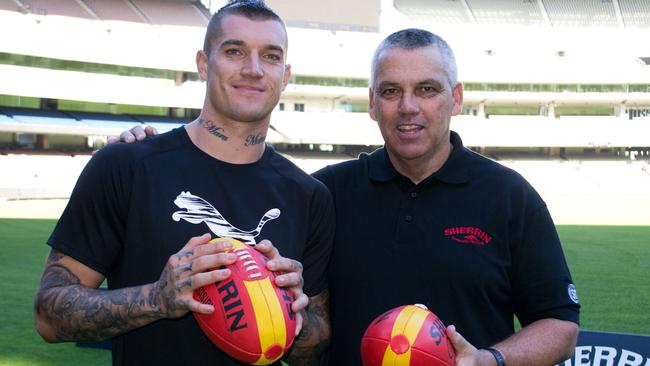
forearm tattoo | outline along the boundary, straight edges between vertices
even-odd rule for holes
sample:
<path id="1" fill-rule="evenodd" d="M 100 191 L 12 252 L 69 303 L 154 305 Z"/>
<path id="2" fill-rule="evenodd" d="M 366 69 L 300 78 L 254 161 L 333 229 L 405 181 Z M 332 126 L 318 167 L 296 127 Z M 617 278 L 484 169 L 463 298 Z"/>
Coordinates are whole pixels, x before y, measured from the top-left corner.
<path id="1" fill-rule="evenodd" d="M 225 135 L 225 130 L 222 128 L 215 125 L 213 121 L 208 120 L 204 120 L 201 116 L 198 119 L 199 124 L 206 128 L 208 132 L 215 136 L 224 141 L 227 141 L 229 137 Z"/>
<path id="2" fill-rule="evenodd" d="M 307 308 L 302 312 L 303 320 L 303 325 L 301 331 L 296 339 L 292 348 L 285 361 L 291 365 L 319 365 L 320 354 L 326 349 L 329 344 L 330 335 L 329 314 L 329 291 L 325 290 L 318 295 L 310 298 L 310 302 Z"/>
<path id="3" fill-rule="evenodd" d="M 62 255 L 53 249 L 47 261 L 36 299 L 36 310 L 40 316 L 48 319 L 55 327 L 57 331 L 56 338 L 60 341 L 101 340 L 109 338 L 149 323 L 160 318 L 160 307 L 150 288 L 146 286 L 107 291 L 89 288 L 81 284 L 80 279 L 66 267 L 60 263 Z"/>

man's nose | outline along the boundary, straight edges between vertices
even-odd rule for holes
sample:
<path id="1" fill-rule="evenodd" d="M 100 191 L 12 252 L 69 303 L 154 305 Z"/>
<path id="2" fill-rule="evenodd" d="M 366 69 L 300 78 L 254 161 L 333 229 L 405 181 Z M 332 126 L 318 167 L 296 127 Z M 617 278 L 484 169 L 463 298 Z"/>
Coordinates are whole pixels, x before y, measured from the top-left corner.
<path id="1" fill-rule="evenodd" d="M 399 112 L 403 114 L 415 114 L 419 112 L 419 106 L 416 100 L 412 94 L 408 93 L 404 93 L 400 101 L 399 108 Z"/>
<path id="2" fill-rule="evenodd" d="M 246 63 L 242 69 L 242 74 L 252 77 L 261 78 L 264 74 L 263 65 L 259 57 L 256 53 L 252 53 L 247 59 Z"/>

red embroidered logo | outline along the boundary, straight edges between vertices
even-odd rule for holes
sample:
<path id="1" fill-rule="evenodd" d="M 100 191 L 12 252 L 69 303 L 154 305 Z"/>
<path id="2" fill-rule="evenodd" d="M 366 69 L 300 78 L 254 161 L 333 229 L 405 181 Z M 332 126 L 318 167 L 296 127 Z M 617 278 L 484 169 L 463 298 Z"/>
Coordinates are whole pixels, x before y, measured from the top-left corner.
<path id="1" fill-rule="evenodd" d="M 476 227 L 462 226 L 464 227 L 456 227 L 448 228 L 444 230 L 444 235 L 459 243 L 464 243 L 481 246 L 488 244 L 492 241 L 492 237 L 482 230 Z"/>

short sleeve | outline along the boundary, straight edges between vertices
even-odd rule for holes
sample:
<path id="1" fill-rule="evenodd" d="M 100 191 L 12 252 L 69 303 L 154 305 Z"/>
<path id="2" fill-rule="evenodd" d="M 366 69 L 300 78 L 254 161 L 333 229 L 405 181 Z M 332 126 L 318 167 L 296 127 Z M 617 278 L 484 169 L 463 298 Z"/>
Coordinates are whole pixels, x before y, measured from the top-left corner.
<path id="1" fill-rule="evenodd" d="M 303 289 L 306 295 L 310 297 L 318 294 L 327 288 L 327 268 L 329 261 L 333 244 L 335 225 L 335 217 L 333 201 L 329 191 L 319 182 L 313 194 L 310 205 L 309 236 L 302 260 L 303 268 L 303 277 L 305 281 Z"/>
<path id="2" fill-rule="evenodd" d="M 119 255 L 124 238 L 127 207 L 129 196 L 131 170 L 123 148 L 119 146 L 108 146 L 101 150 L 92 157 L 80 175 L 73 190 L 69 201 L 53 232 L 47 242 L 51 247 L 75 259 L 94 270 L 107 276 Z"/>
<path id="3" fill-rule="evenodd" d="M 579 303 L 574 286 L 555 226 L 546 206 L 543 205 L 526 215 L 521 241 L 513 251 L 513 271 L 511 278 L 513 285 L 513 292 L 515 313 L 523 326 L 544 318 L 552 318 L 579 323 Z"/>

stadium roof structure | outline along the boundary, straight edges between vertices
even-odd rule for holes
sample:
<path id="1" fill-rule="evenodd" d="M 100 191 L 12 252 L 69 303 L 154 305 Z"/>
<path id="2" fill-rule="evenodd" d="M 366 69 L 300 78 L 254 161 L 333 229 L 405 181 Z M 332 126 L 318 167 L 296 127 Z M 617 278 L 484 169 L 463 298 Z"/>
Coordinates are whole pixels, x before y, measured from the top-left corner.
<path id="1" fill-rule="evenodd" d="M 289 26 L 289 61 L 294 75 L 318 78 L 369 78 L 371 53 L 382 38 L 393 30 L 408 26 L 428 29 L 443 36 L 455 50 L 459 66 L 459 79 L 467 84 L 521 84 L 650 85 L 650 26 L 650 2 L 638 0 L 586 0 L 582 1 L 546 0 L 382 0 L 379 32 L 346 30 L 322 17 L 317 25 L 306 21 L 305 27 Z M 182 77 L 175 79 L 65 70 L 12 64 L 0 64 L 0 94 L 11 96 L 177 108 L 201 108 L 205 84 L 195 80 L 185 80 L 182 74 L 195 72 L 194 53 L 201 48 L 209 12 L 196 0 L 0 0 L 0 34 L 7 35 L 0 38 L 0 53 L 78 62 L 173 71 Z M 458 116 L 455 128 L 463 132 L 469 144 L 480 146 L 507 144 L 567 144 L 571 146 L 649 146 L 650 126 L 627 122 L 623 116 L 605 116 L 587 128 L 579 121 L 561 117 L 562 125 L 552 118 L 532 115 L 525 124 L 516 124 L 505 116 Z M 380 145 L 382 141 L 373 122 L 366 113 L 329 113 L 276 111 L 274 117 L 269 142 Z M 464 104 L 489 105 L 501 104 L 604 105 L 621 109 L 639 106 L 650 109 L 650 92 L 550 92 L 471 90 L 465 93 Z M 0 130 L 31 133 L 74 133 L 86 135 L 112 134 L 127 127 L 128 121 L 65 114 L 38 118 L 18 113 L 0 113 Z M 320 99 L 333 106 L 343 100 L 362 103 L 367 100 L 367 87 L 289 84 L 282 99 L 295 101 Z M 561 140 L 544 132 L 550 126 L 556 131 L 584 131 L 570 134 L 570 139 Z M 408 15 L 400 25 L 387 19 L 391 11 Z M 620 138 L 608 131 L 615 127 L 624 131 L 644 131 Z M 508 133 L 530 136 L 525 138 L 501 140 Z M 163 130 L 182 122 L 167 121 L 159 127 Z M 372 19 L 359 18 L 365 21 L 369 28 L 372 24 Z M 335 131 L 350 131 L 345 137 Z"/>
<path id="2" fill-rule="evenodd" d="M 394 0 L 395 8 L 409 17 L 413 19 L 425 20 L 437 23 L 480 24 L 509 24 L 560 27 L 584 27 L 631 28 L 650 28 L 650 2 L 642 0 L 586 0 L 578 1 L 556 0 Z"/>
<path id="3" fill-rule="evenodd" d="M 207 26 L 210 16 L 209 12 L 198 0 L 1 0 L 0 5 L 0 10 L 12 11 L 24 14 L 30 14 L 42 16 L 65 16 L 90 20 L 109 21 L 121 21 L 159 25 Z"/>

